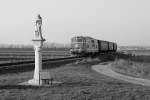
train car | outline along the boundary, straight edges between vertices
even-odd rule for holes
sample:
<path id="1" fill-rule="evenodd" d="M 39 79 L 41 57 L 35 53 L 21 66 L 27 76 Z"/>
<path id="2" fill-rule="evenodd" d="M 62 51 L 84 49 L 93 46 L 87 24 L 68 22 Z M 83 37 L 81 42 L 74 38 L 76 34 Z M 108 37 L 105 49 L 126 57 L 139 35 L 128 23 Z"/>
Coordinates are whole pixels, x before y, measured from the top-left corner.
<path id="1" fill-rule="evenodd" d="M 99 44 L 100 42 L 99 47 L 100 48 L 99 50 L 100 54 L 102 52 L 107 52 L 109 48 L 108 45 L 109 45 L 107 41 L 99 40 L 100 41 Z"/>
<path id="2" fill-rule="evenodd" d="M 86 39 L 85 43 L 86 47 L 85 45 L 86 52 L 84 53 L 89 54 L 93 54 L 97 52 L 98 52 L 98 44 L 97 40 L 90 37 L 85 37 L 85 41 Z"/>
<path id="3" fill-rule="evenodd" d="M 117 50 L 117 44 L 115 43 L 113 43 L 113 52 L 116 52 Z"/>
<path id="4" fill-rule="evenodd" d="M 109 46 L 109 51 L 113 51 L 114 49 L 114 43 L 112 42 L 107 42 L 109 43 L 108 48 Z"/>
<path id="5" fill-rule="evenodd" d="M 78 37 L 73 37 L 71 40 L 71 51 L 70 49 L 71 54 L 76 55 L 82 55 L 93 54 L 97 52 L 98 52 L 98 44 L 97 40 L 90 37 L 76 36 Z"/>
<path id="6" fill-rule="evenodd" d="M 81 36 L 76 36 L 78 37 L 73 37 L 71 40 L 71 51 L 70 49 L 71 54 L 75 55 L 79 55 L 85 53 L 86 51 L 85 45 L 86 46 L 85 42 L 85 38 Z"/>
<path id="7" fill-rule="evenodd" d="M 73 37 L 71 40 L 71 51 L 70 49 L 71 54 L 76 55 L 87 55 L 91 54 L 89 55 L 100 53 L 111 52 L 115 52 L 117 49 L 117 45 L 116 43 L 100 40 L 98 40 L 90 37 L 80 36 L 76 36 L 78 37 Z"/>

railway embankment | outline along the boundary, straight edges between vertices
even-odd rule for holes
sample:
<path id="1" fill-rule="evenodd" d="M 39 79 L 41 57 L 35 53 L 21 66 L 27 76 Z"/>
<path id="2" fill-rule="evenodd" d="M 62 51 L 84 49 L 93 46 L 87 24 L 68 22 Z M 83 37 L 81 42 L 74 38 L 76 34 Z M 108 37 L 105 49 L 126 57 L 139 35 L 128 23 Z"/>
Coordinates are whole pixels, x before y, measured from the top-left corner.
<path id="1" fill-rule="evenodd" d="M 143 55 L 139 55 L 135 54 L 137 55 L 130 53 L 128 54 L 118 53 L 113 63 L 111 68 L 116 72 L 126 75 L 135 77 L 139 78 L 150 79 L 150 56 L 145 54 L 147 54 L 147 52 L 145 53 L 141 54 Z"/>
<path id="2" fill-rule="evenodd" d="M 107 63 L 96 65 L 93 66 L 92 69 L 99 73 L 103 74 L 110 77 L 121 80 L 131 83 L 136 84 L 147 86 L 150 86 L 150 80 L 141 78 L 137 78 L 137 77 L 130 76 L 123 74 L 120 73 L 115 70 L 114 70 L 113 66 L 115 65 L 113 63 L 115 62 L 110 62 L 108 63 Z"/>
<path id="3" fill-rule="evenodd" d="M 150 80 L 150 63 L 148 62 L 142 62 L 144 61 L 140 62 L 134 61 L 128 59 L 128 60 L 123 59 L 119 59 L 119 60 L 114 61 L 112 65 L 112 70 L 114 70 L 116 72 L 126 75 L 135 77 L 140 78 L 142 78 Z"/>
<path id="4" fill-rule="evenodd" d="M 29 60 L 27 61 L 13 62 L 0 64 L 0 74 L 12 73 L 16 73 L 30 71 L 34 69 L 35 63 L 34 65 L 34 60 Z M 62 58 L 50 59 L 46 59 L 42 61 L 43 69 L 46 69 L 55 68 L 65 64 L 75 62 L 77 60 L 83 59 L 79 57 L 65 57 L 67 58 Z"/>

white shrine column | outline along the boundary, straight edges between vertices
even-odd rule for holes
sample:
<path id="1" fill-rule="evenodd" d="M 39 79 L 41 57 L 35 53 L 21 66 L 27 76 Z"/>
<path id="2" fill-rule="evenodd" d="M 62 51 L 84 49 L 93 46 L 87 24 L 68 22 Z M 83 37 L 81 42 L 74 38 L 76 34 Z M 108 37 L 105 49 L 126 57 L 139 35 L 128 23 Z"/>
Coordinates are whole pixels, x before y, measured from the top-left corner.
<path id="1" fill-rule="evenodd" d="M 35 39 L 31 41 L 33 41 L 33 42 L 35 54 L 35 67 L 34 72 L 33 79 L 29 80 L 28 83 L 32 85 L 40 85 L 40 75 L 39 77 L 41 70 L 42 72 L 42 56 L 41 49 L 42 51 L 43 41 L 44 43 L 45 39 Z"/>
<path id="2" fill-rule="evenodd" d="M 42 56 L 41 51 L 42 47 L 41 46 L 36 44 L 37 43 L 34 43 L 35 57 L 35 67 L 34 74 L 33 78 L 36 80 L 39 80 L 39 72 L 42 71 Z M 37 41 L 32 41 L 35 42 L 39 42 Z M 41 42 L 43 41 L 38 41 Z"/>
<path id="3" fill-rule="evenodd" d="M 42 70 L 42 55 L 41 51 L 42 49 L 43 43 L 45 40 L 42 35 L 42 28 L 41 30 L 42 22 L 42 17 L 39 15 L 37 15 L 36 24 L 35 22 L 36 26 L 35 35 L 33 36 L 35 36 L 33 40 L 32 39 L 35 53 L 35 67 L 34 72 L 33 79 L 29 80 L 28 83 L 32 85 L 40 85 L 40 73 Z"/>

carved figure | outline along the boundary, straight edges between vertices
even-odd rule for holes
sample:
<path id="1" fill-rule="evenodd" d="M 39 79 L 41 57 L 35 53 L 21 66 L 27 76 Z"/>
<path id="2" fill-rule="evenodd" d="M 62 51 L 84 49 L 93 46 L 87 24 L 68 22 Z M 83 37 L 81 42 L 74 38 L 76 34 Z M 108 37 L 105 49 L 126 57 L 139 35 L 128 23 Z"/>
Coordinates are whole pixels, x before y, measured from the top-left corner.
<path id="1" fill-rule="evenodd" d="M 42 27 L 41 29 L 42 23 L 42 18 L 39 13 L 37 16 L 36 22 L 36 26 L 35 37 L 38 38 L 43 39 L 42 34 Z"/>

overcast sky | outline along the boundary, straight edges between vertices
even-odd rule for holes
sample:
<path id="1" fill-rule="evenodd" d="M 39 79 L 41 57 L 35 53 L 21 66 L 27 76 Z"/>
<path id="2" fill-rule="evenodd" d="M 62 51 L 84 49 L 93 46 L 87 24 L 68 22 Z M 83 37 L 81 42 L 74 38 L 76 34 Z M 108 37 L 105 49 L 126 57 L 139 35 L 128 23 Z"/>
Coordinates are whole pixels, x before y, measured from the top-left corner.
<path id="1" fill-rule="evenodd" d="M 41 14 L 43 21 L 43 26 L 42 24 L 43 32 L 43 36 L 46 38 L 47 42 L 70 43 L 70 38 L 77 35 L 88 36 L 98 39 L 103 40 L 114 41 L 121 45 L 150 45 L 150 0 L 0 0 L 0 44 L 5 44 L 9 43 L 18 44 L 32 44 L 32 37 L 33 39 L 35 29 L 34 24 L 35 19 L 37 14 Z"/>

